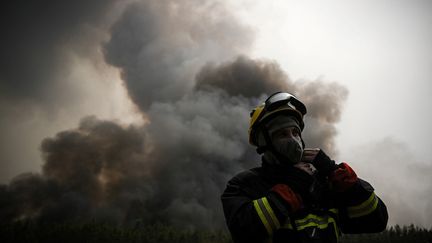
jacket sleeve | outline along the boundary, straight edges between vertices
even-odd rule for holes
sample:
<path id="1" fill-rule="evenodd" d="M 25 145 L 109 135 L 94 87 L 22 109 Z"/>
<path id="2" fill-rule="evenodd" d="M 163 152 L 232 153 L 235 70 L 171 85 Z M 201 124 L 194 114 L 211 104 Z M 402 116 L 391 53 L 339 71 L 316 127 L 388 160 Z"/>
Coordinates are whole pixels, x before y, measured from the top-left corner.
<path id="1" fill-rule="evenodd" d="M 267 195 L 255 198 L 257 196 L 255 191 L 244 185 L 243 181 L 239 175 L 229 181 L 225 190 L 221 197 L 226 221 L 228 227 L 234 242 L 262 242 L 272 236 L 272 233 L 279 228 L 286 212 L 282 213 L 280 209 L 284 210 L 284 206 L 277 201 L 274 194 L 269 192 Z"/>
<path id="2" fill-rule="evenodd" d="M 340 213 L 341 229 L 343 233 L 372 233 L 384 231 L 387 225 L 388 217 L 387 208 L 381 199 L 376 195 L 375 195 L 373 187 L 367 182 L 359 178 L 356 183 L 350 188 L 347 191 L 339 193 L 338 197 L 341 207 L 339 211 Z"/>

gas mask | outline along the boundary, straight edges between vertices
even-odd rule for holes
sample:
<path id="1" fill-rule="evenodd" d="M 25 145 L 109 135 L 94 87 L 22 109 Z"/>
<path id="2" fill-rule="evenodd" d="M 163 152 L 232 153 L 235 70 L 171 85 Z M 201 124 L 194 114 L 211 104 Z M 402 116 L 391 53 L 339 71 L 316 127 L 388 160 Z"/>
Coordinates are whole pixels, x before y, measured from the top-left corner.
<path id="1" fill-rule="evenodd" d="M 273 141 L 273 146 L 277 153 L 276 156 L 279 157 L 278 159 L 281 164 L 295 164 L 299 162 L 300 162 L 303 152 L 302 144 L 300 140 L 300 139 L 291 138 L 287 138 L 285 139 L 280 139 Z"/>
<path id="2" fill-rule="evenodd" d="M 298 163 L 301 159 L 303 152 L 303 146 L 301 137 L 290 137 L 275 139 L 271 139 L 271 135 L 280 129 L 292 127 L 297 128 L 300 132 L 299 123 L 294 117 L 285 115 L 280 115 L 275 117 L 266 124 L 266 131 L 261 131 L 258 140 L 259 143 L 265 145 L 266 149 L 264 153 L 264 157 L 270 164 L 291 165 Z"/>

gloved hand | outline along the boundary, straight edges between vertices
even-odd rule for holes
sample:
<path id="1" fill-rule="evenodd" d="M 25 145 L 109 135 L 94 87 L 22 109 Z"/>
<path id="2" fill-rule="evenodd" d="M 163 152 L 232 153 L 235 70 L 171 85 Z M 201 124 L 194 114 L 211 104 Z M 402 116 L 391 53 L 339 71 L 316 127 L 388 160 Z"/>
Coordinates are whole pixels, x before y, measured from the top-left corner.
<path id="1" fill-rule="evenodd" d="M 312 194 L 315 194 L 315 190 L 317 182 L 317 179 L 315 175 L 311 175 L 311 171 L 307 171 L 312 167 L 306 167 L 306 165 L 300 166 L 280 166 L 276 169 L 275 167 L 271 168 L 267 168 L 271 176 L 270 180 L 274 182 L 274 184 L 284 184 L 286 185 L 302 198 L 304 204 L 309 204 L 314 197 Z M 303 167 L 305 168 L 298 168 Z"/>
<path id="2" fill-rule="evenodd" d="M 290 171 L 290 173 L 286 175 L 287 183 L 284 183 L 288 185 L 292 188 L 292 189 L 303 197 L 303 199 L 308 198 L 313 186 L 316 182 L 316 177 L 301 169 L 297 167 L 293 166 Z"/>
<path id="3" fill-rule="evenodd" d="M 335 190 L 339 192 L 343 192 L 355 185 L 358 180 L 358 178 L 356 174 L 352 168 L 347 164 L 345 163 L 341 163 L 336 170 L 333 171 L 329 177 L 329 179 L 332 183 Z"/>
<path id="4" fill-rule="evenodd" d="M 310 204 L 310 206 L 314 207 L 318 205 L 323 203 L 323 201 L 327 194 L 328 188 L 329 190 L 329 184 L 325 182 L 327 181 L 316 177 L 320 175 L 318 175 L 318 171 L 311 163 L 301 162 L 294 165 L 295 168 L 300 169 L 305 172 L 312 176 L 315 179 L 309 187 L 309 192 L 306 197 L 304 197 L 305 204 Z"/>
<path id="5" fill-rule="evenodd" d="M 301 196 L 293 191 L 288 185 L 284 184 L 277 184 L 272 187 L 271 191 L 277 194 L 284 202 L 284 204 L 288 206 L 288 211 L 291 213 L 298 211 L 299 209 L 303 207 L 303 204 Z"/>
<path id="6" fill-rule="evenodd" d="M 328 157 L 324 152 L 324 151 L 318 148 L 305 148 L 303 154 L 302 160 L 300 160 L 304 162 L 311 163 L 318 171 L 318 176 L 322 178 L 325 178 L 329 176 L 332 172 L 338 168 L 335 162 Z"/>
<path id="7" fill-rule="evenodd" d="M 299 162 L 299 163 L 293 165 L 295 168 L 300 169 L 312 176 L 313 176 L 317 173 L 317 169 L 310 163 L 303 162 Z"/>

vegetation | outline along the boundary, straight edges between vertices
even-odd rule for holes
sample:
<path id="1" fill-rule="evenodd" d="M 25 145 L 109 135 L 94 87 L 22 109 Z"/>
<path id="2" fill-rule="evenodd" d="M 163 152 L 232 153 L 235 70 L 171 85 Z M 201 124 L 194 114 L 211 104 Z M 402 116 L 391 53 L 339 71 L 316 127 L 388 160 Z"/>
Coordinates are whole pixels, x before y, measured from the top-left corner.
<path id="1" fill-rule="evenodd" d="M 210 242 L 208 243 L 225 242 L 231 242 L 229 236 L 225 232 L 219 231 L 204 231 L 180 230 L 170 226 L 158 224 L 148 226 L 130 227 L 118 227 L 111 225 L 92 222 L 83 224 L 73 223 L 41 224 L 27 221 L 0 225 L 0 242 L 77 242 L 81 243 L 86 242 L 123 242 L 162 243 L 166 242 L 175 243 L 184 243 L 188 242 L 193 243 Z"/>
<path id="2" fill-rule="evenodd" d="M 398 225 L 390 227 L 385 231 L 380 233 L 372 234 L 346 235 L 343 236 L 341 242 L 344 243 L 356 243 L 360 242 L 377 243 L 404 243 L 408 242 L 415 243 L 432 243 L 432 229 L 429 230 L 415 226 L 412 224 L 409 226 L 404 226 L 402 227 Z"/>
<path id="3" fill-rule="evenodd" d="M 0 225 L 0 242 L 81 242 L 128 242 L 161 243 L 165 242 L 176 243 L 217 243 L 231 242 L 229 234 L 223 231 L 194 230 L 180 230 L 170 226 L 159 224 L 146 226 L 128 227 L 117 227 L 112 225 L 93 222 L 87 223 L 68 223 L 46 224 L 39 224 L 28 221 Z M 397 225 L 381 233 L 373 234 L 344 235 L 341 240 L 342 243 L 346 243 L 369 242 L 367 243 L 383 242 L 396 243 L 400 242 L 425 243 L 432 242 L 432 231 L 417 227 L 413 225 L 401 227 Z"/>

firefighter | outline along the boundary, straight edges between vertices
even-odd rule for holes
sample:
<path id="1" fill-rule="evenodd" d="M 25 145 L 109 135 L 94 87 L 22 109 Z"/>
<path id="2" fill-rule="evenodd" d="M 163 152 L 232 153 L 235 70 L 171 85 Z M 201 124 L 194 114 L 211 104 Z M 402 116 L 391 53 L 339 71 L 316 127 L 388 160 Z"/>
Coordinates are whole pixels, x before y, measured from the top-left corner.
<path id="1" fill-rule="evenodd" d="M 250 144 L 257 147 L 257 152 L 262 155 L 262 166 L 239 173 L 231 179 L 221 197 L 226 221 L 234 242 L 337 242 L 343 233 L 370 233 L 383 231 L 386 227 L 388 218 L 386 207 L 380 198 L 375 194 L 372 186 L 367 182 L 359 178 L 351 167 L 346 163 L 337 164 L 327 156 L 322 149 L 306 149 L 301 134 L 304 127 L 303 118 L 307 111 L 305 105 L 293 95 L 283 92 L 277 92 L 252 111 L 249 130 L 249 140 Z"/>

